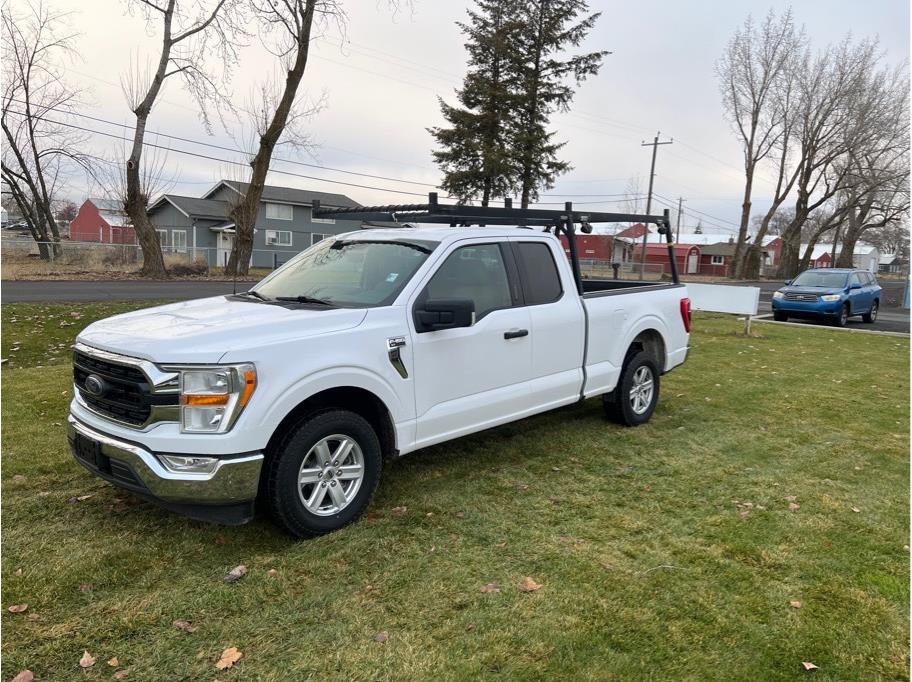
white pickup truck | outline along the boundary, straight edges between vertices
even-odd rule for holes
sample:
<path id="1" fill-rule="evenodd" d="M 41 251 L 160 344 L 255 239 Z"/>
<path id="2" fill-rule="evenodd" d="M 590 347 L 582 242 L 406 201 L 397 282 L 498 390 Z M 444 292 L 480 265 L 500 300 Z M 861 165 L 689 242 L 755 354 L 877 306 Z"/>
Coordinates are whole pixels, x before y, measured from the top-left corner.
<path id="1" fill-rule="evenodd" d="M 244 293 L 171 304 L 119 315 L 93 323 L 79 334 L 74 351 L 74 391 L 67 432 L 77 462 L 112 483 L 193 518 L 236 524 L 250 520 L 258 497 L 277 523 L 299 538 L 330 532 L 356 520 L 365 510 L 379 482 L 383 461 L 432 445 L 599 395 L 610 417 L 630 427 L 648 421 L 659 398 L 660 376 L 684 362 L 688 349 L 690 307 L 683 284 L 580 279 L 555 234 L 512 227 L 458 228 L 432 226 L 363 230 L 322 240 Z"/>

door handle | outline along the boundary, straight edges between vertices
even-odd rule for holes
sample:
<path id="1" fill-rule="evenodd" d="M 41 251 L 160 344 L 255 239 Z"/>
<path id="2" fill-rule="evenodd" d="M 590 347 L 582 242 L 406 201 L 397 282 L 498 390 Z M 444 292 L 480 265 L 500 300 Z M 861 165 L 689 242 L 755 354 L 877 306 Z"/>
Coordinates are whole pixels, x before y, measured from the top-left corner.
<path id="1" fill-rule="evenodd" d="M 527 329 L 515 329 L 504 332 L 504 338 L 506 340 L 528 336 L 529 332 Z"/>

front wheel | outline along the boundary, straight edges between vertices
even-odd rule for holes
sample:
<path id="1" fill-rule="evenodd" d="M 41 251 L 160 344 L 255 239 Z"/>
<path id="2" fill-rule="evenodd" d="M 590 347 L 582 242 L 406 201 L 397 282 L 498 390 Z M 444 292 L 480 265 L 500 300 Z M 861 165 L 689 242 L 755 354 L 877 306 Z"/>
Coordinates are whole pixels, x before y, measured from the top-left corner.
<path id="1" fill-rule="evenodd" d="M 305 538 L 335 531 L 356 520 L 365 511 L 379 482 L 382 460 L 380 443 L 371 425 L 361 415 L 345 410 L 329 410 L 306 418 L 291 431 L 267 458 L 265 494 L 273 519 L 294 537 Z"/>
<path id="2" fill-rule="evenodd" d="M 848 321 L 850 311 L 848 302 L 840 309 L 838 316 L 835 320 L 835 326 L 840 327 L 845 327 Z"/>
<path id="3" fill-rule="evenodd" d="M 876 321 L 878 312 L 879 305 L 879 301 L 874 301 L 871 308 L 869 312 L 863 315 L 863 321 L 866 323 L 873 323 Z"/>
<path id="4" fill-rule="evenodd" d="M 788 316 L 786 313 L 778 311 L 774 311 L 773 316 L 774 320 L 782 322 L 788 321 Z"/>
<path id="5" fill-rule="evenodd" d="M 660 375 L 653 357 L 647 353 L 642 351 L 630 357 L 623 367 L 617 386 L 613 392 L 602 397 L 607 417 L 625 426 L 637 426 L 648 421 L 654 411 L 658 401 L 660 385 Z"/>

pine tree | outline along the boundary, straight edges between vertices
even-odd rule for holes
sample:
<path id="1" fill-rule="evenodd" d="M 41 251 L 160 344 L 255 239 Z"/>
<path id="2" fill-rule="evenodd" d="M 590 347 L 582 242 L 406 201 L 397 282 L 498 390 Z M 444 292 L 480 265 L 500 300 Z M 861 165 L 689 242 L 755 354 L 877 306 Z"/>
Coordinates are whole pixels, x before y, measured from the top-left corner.
<path id="1" fill-rule="evenodd" d="M 469 22 L 457 24 L 467 38 L 468 72 L 457 95 L 460 106 L 453 106 L 440 99 L 441 111 L 449 126 L 428 128 L 440 147 L 432 155 L 445 175 L 440 187 L 464 202 L 480 197 L 482 206 L 487 206 L 492 198 L 509 194 L 517 187 L 518 167 L 508 146 L 508 124 L 511 119 L 516 87 L 516 73 L 508 67 L 514 63 L 521 26 L 517 19 L 523 5 L 516 0 L 477 0 L 477 10 L 469 10 Z"/>
<path id="2" fill-rule="evenodd" d="M 577 86 L 589 76 L 597 74 L 608 51 L 599 51 L 563 58 L 563 53 L 569 48 L 578 47 L 594 25 L 601 13 L 588 14 L 589 9 L 586 0 L 534 0 L 523 5 L 522 19 L 526 29 L 519 33 L 522 38 L 516 51 L 511 52 L 513 59 L 510 69 L 518 74 L 518 90 L 511 102 L 513 113 L 510 144 L 519 167 L 519 183 L 522 207 L 527 207 L 531 200 L 538 199 L 538 190 L 552 188 L 557 176 L 569 170 L 572 166 L 558 158 L 558 153 L 565 143 L 553 141 L 555 133 L 546 130 L 550 117 L 556 111 L 568 111 Z"/>

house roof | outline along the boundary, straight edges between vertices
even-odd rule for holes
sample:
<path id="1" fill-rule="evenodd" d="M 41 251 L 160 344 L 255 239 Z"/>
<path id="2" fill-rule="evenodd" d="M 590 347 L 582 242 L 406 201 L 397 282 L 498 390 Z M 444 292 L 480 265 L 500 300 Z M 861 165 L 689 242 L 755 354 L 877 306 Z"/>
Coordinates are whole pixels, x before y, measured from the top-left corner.
<path id="1" fill-rule="evenodd" d="M 734 256 L 735 244 L 726 241 L 708 245 L 701 247 L 701 255 L 722 256 Z"/>
<path id="2" fill-rule="evenodd" d="M 647 227 L 642 223 L 637 223 L 619 232 L 614 236 L 623 238 L 626 237 L 642 237 L 645 231 L 649 231 Z"/>
<path id="3" fill-rule="evenodd" d="M 91 197 L 87 199 L 100 211 L 124 212 L 123 203 L 120 201 L 96 197 Z"/>
<path id="4" fill-rule="evenodd" d="M 702 252 L 700 245 L 684 244 L 677 244 L 673 247 L 675 252 L 676 257 L 680 257 L 685 256 L 691 252 L 691 250 L 696 249 L 698 253 Z M 667 255 L 667 244 L 659 244 L 649 243 L 646 248 L 647 256 L 660 255 Z M 642 254 L 642 245 L 638 244 L 634 250 L 636 254 Z"/>
<path id="5" fill-rule="evenodd" d="M 275 202 L 311 206 L 314 200 L 319 200 L 322 205 L 329 207 L 354 207 L 358 206 L 357 202 L 342 194 L 304 190 L 295 188 L 267 185 L 263 189 L 262 200 Z M 246 194 L 249 183 L 230 180 L 222 180 L 204 196 L 209 196 L 219 187 L 224 185 L 241 194 Z"/>
<path id="6" fill-rule="evenodd" d="M 675 241 L 680 244 L 705 245 L 716 244 L 722 242 L 727 242 L 737 236 L 733 233 L 727 232 L 686 233 L 682 232 L 679 236 L 675 235 Z M 656 235 L 657 241 L 661 242 L 665 240 L 664 235 Z"/>
<path id="7" fill-rule="evenodd" d="M 162 196 L 149 207 L 150 213 L 167 203 L 172 205 L 185 215 L 194 218 L 226 219 L 230 210 L 228 202 L 167 194 Z"/>

